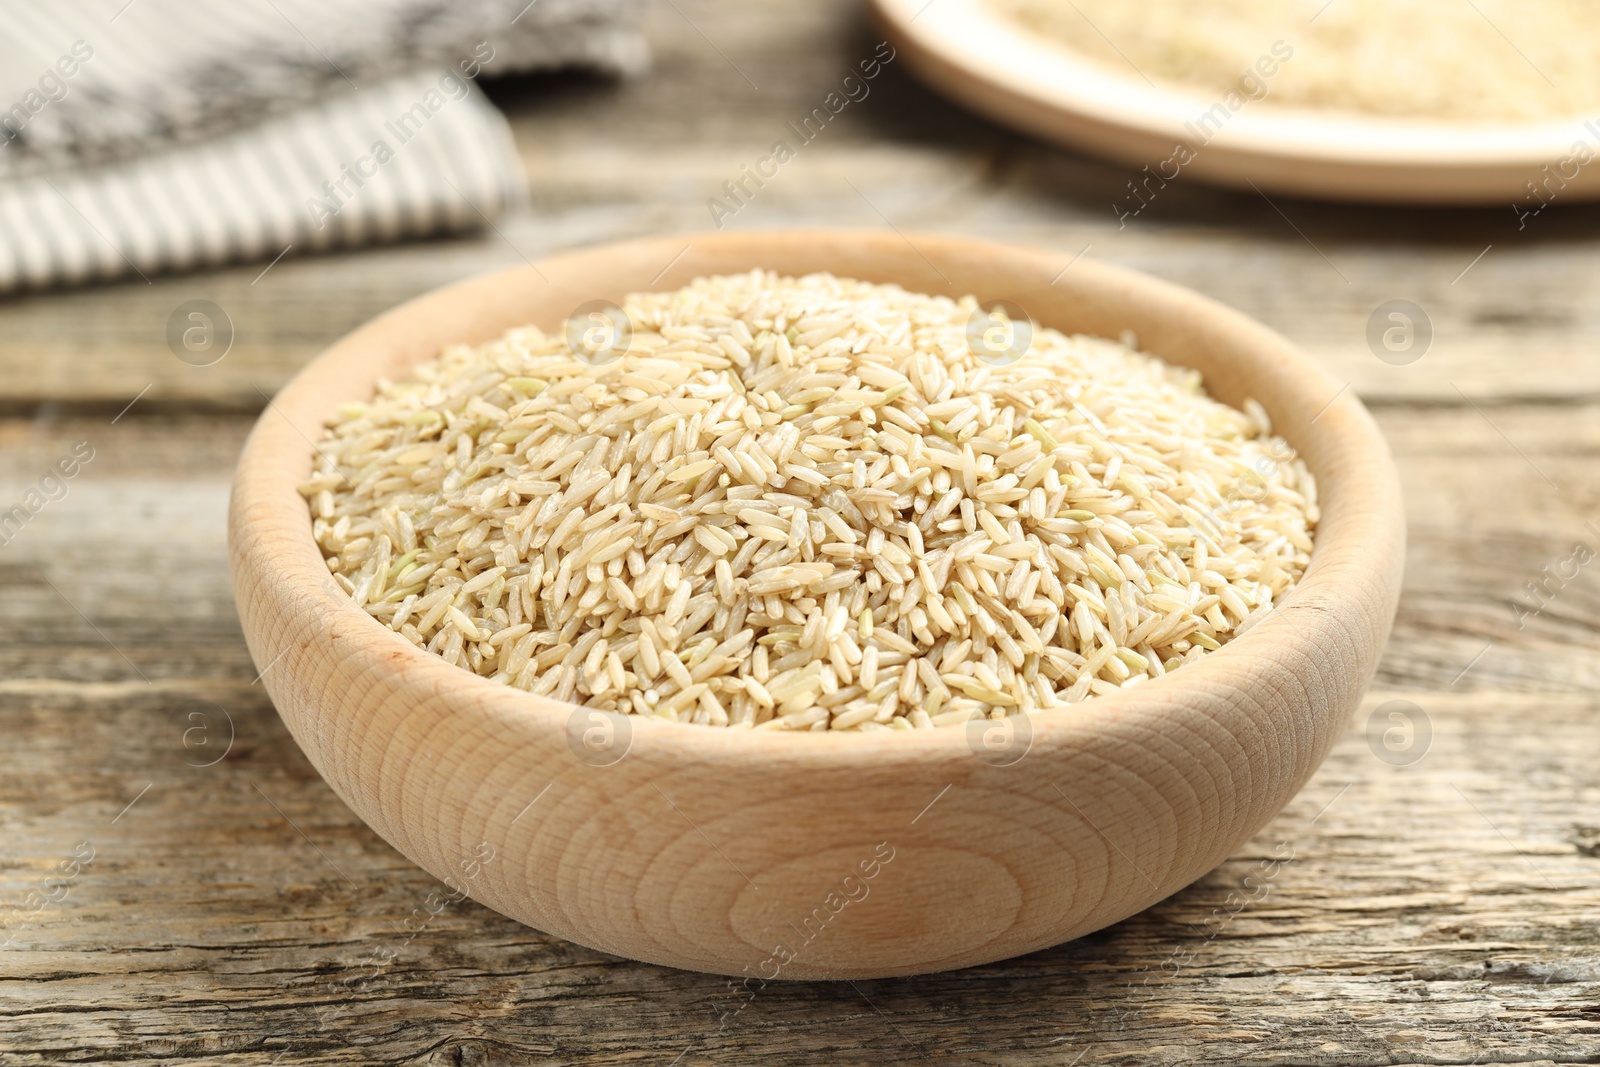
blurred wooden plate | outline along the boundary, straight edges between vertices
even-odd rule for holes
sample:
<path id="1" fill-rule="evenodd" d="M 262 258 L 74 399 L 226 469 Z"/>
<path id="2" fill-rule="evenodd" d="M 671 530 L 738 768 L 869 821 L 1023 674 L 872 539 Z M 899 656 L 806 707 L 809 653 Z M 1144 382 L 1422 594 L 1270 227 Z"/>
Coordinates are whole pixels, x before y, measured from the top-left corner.
<path id="1" fill-rule="evenodd" d="M 1541 201 L 1591 199 L 1600 196 L 1600 165 L 1583 166 L 1574 159 L 1577 143 L 1600 158 L 1600 120 L 1589 126 L 1577 118 L 1539 124 L 1463 124 L 1306 110 L 1253 101 L 1229 115 L 1219 131 L 1201 145 L 1189 127 L 1220 102 L 1201 92 L 1153 85 L 1078 57 L 992 12 L 983 0 L 872 0 L 880 25 L 906 64 L 929 85 L 982 115 L 1050 141 L 1140 167 L 1168 162 L 1181 142 L 1197 150 L 1178 173 L 1232 187 L 1345 200 L 1445 204 L 1507 204 L 1522 212 L 1540 207 Z M 1537 200 L 1529 183 L 1546 183 Z"/>

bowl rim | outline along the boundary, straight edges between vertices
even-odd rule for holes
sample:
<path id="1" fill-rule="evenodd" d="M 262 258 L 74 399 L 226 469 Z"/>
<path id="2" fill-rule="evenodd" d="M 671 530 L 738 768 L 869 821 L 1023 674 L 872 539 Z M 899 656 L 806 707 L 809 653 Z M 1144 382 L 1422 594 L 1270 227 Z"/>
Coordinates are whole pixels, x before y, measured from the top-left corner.
<path id="1" fill-rule="evenodd" d="M 1151 84 L 1089 60 L 985 10 L 982 0 L 871 0 L 881 21 L 899 41 L 936 60 L 946 72 L 940 85 L 956 76 L 1048 111 L 1130 131 L 1171 144 L 1194 142 L 1185 124 L 1221 103 L 1218 96 L 1168 83 Z M 1350 165 L 1392 169 L 1409 181 L 1419 174 L 1527 169 L 1523 177 L 1536 178 L 1540 167 L 1568 159 L 1577 137 L 1587 143 L 1600 141 L 1600 130 L 1592 115 L 1578 114 L 1528 122 L 1458 122 L 1420 117 L 1369 115 L 1353 110 L 1323 109 L 1263 102 L 1238 109 L 1202 149 L 1300 165 Z M 1578 182 L 1564 196 L 1596 195 L 1600 185 Z M 1262 174 L 1262 185 L 1289 185 Z"/>
<path id="2" fill-rule="evenodd" d="M 327 382 L 373 382 L 371 347 L 408 331 L 410 322 L 448 310 L 468 315 L 483 293 L 557 276 L 578 263 L 591 267 L 621 253 L 672 263 L 652 289 L 674 289 L 708 270 L 688 270 L 700 257 L 685 256 L 688 249 L 737 259 L 742 248 L 838 243 L 908 258 L 907 245 L 927 263 L 982 256 L 1054 275 L 1062 258 L 1037 249 L 944 235 L 877 231 L 780 229 L 675 234 L 586 247 L 471 277 L 417 296 L 346 334 L 301 370 L 263 409 L 241 455 L 230 499 L 229 541 L 235 588 L 246 616 L 246 598 L 273 596 L 286 613 L 311 616 L 310 629 L 324 639 L 350 639 L 365 671 L 405 675 L 404 685 L 425 688 L 457 714 L 487 715 L 543 730 L 562 729 L 581 706 L 493 682 L 414 645 L 367 614 L 333 581 L 314 538 L 308 505 L 296 488 L 310 470 L 313 439 L 337 405 L 356 397 L 325 397 Z M 1380 646 L 1390 621 L 1371 606 L 1387 598 L 1390 616 L 1400 580 L 1396 549 L 1405 536 L 1396 477 L 1384 438 L 1354 395 L 1286 340 L 1240 313 L 1172 283 L 1084 257 L 1066 273 L 1069 289 L 1125 291 L 1172 314 L 1204 314 L 1209 333 L 1246 346 L 1237 357 L 1294 371 L 1297 410 L 1319 404 L 1317 438 L 1353 472 L 1329 499 L 1318 471 L 1322 513 L 1310 566 L 1298 585 L 1252 629 L 1180 670 L 1134 687 L 1029 717 L 1032 746 L 1062 743 L 1079 731 L 1120 731 L 1131 738 L 1153 725 L 1152 708 L 1165 715 L 1208 714 L 1200 689 L 1235 694 L 1259 677 L 1261 659 L 1315 643 L 1366 645 L 1341 614 L 1352 576 L 1370 578 L 1378 599 L 1361 605 Z M 864 768 L 973 757 L 965 728 L 884 732 L 751 730 L 706 727 L 628 715 L 633 750 L 649 744 L 662 756 L 701 762 L 765 760 L 790 767 L 851 764 Z M 274 690 L 273 663 L 293 649 L 261 649 L 247 624 L 252 656 Z M 1352 511 L 1356 492 L 1368 496 L 1364 522 L 1348 514 L 1329 535 L 1329 514 Z M 709 272 L 733 272 L 729 264 Z"/>

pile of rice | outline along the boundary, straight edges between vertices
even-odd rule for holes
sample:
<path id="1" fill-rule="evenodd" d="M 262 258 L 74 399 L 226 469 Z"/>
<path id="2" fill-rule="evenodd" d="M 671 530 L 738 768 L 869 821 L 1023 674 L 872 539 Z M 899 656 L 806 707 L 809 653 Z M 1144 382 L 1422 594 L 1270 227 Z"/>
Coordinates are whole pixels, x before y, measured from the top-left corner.
<path id="1" fill-rule="evenodd" d="M 623 304 L 633 337 L 621 358 L 597 363 L 584 346 L 527 326 L 479 348 L 457 346 L 333 420 L 303 490 L 330 573 L 364 610 L 418 646 L 493 681 L 596 708 L 704 724 L 820 730 L 928 727 L 1059 707 L 1155 678 L 1218 647 L 1259 620 L 1304 572 L 1317 513 L 1313 479 L 1253 402 L 1245 413 L 1208 398 L 1196 374 L 1110 341 L 1037 329 L 1023 358 L 994 366 L 967 329 L 977 304 L 819 274 L 793 279 L 761 272 L 700 279 L 678 292 L 635 294 Z"/>
<path id="2" fill-rule="evenodd" d="M 1267 87 L 1269 100 L 1281 104 L 1395 116 L 1428 117 L 1475 122 L 1494 120 L 1521 122 L 1586 115 L 1600 106 L 1600 0 L 1293 0 L 985 0 L 998 11 L 1043 38 L 1068 47 L 1120 73 L 1132 75 L 1130 65 L 1146 78 L 1183 85 L 1215 96 Z M 1240 80 L 1279 40 L 1294 54 L 1271 78 L 1241 85 Z"/>

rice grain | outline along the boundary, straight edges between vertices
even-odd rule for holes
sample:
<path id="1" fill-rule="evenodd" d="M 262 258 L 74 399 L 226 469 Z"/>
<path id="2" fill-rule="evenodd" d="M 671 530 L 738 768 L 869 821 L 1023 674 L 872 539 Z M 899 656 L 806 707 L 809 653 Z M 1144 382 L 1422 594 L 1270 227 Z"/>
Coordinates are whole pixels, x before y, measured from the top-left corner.
<path id="1" fill-rule="evenodd" d="M 919 728 L 1056 708 L 1167 673 L 1228 641 L 1270 611 L 1308 566 L 1317 509 L 1314 479 L 1252 401 L 1241 412 L 1206 396 L 1198 376 L 1117 342 L 1038 329 L 1024 358 L 999 367 L 969 350 L 965 327 L 977 304 L 819 274 L 794 279 L 756 270 L 626 300 L 632 343 L 617 360 L 594 366 L 555 335 L 526 326 L 480 347 L 457 346 L 332 420 L 304 486 L 315 538 L 335 579 L 370 615 L 422 648 L 493 681 L 593 707 L 707 725 L 801 730 Z"/>

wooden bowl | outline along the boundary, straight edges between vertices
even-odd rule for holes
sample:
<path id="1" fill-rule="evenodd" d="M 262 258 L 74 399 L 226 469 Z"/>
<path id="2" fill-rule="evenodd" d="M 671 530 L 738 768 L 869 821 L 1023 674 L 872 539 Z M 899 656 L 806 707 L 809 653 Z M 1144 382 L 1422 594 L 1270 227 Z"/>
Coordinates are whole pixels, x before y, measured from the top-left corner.
<path id="1" fill-rule="evenodd" d="M 1372 676 L 1396 607 L 1405 534 L 1397 478 L 1384 441 L 1358 401 L 1277 334 L 1197 295 L 1122 269 L 1083 260 L 1058 278 L 1062 256 L 931 235 L 783 231 L 664 237 L 573 252 L 445 288 L 393 310 L 344 338 L 294 378 L 257 422 L 240 462 L 229 511 L 233 583 L 248 645 L 278 710 L 302 749 L 339 796 L 402 854 L 479 901 L 526 924 L 622 957 L 751 978 L 873 978 L 973 965 L 1051 946 L 1123 919 L 1183 887 L 1229 856 L 1292 798 L 1324 757 Z M 369 398 L 377 379 L 398 377 L 451 342 L 484 342 L 521 323 L 556 328 L 582 303 L 757 267 L 793 274 L 825 270 L 920 291 L 1011 300 L 1045 326 L 1114 337 L 1131 328 L 1147 350 L 1202 371 L 1213 395 L 1233 404 L 1255 396 L 1319 478 L 1323 511 L 1312 562 L 1301 583 L 1264 622 L 1199 662 L 1131 690 L 1007 724 L 887 734 L 741 732 L 602 714 L 492 683 L 417 649 L 361 611 L 327 574 L 297 485 L 311 470 L 311 441 L 339 404 Z"/>
<path id="2" fill-rule="evenodd" d="M 1220 101 L 1202 92 L 1154 85 L 1081 58 L 1010 23 L 979 0 L 872 0 L 877 20 L 903 62 L 931 86 L 978 113 L 1041 138 L 1152 171 L 1141 198 L 1160 195 L 1163 175 L 1191 176 L 1235 188 L 1360 201 L 1511 206 L 1527 214 L 1555 197 L 1567 202 L 1600 197 L 1600 168 L 1585 167 L 1573 148 L 1580 142 L 1599 155 L 1600 127 L 1577 118 L 1533 124 L 1470 124 L 1397 118 L 1249 103 L 1228 115 L 1208 141 L 1197 136 L 1195 123 Z M 1129 192 L 1116 210 L 1138 209 L 1141 199 Z M 1197 150 L 1186 164 L 1174 150 L 1181 143 Z M 1542 184 L 1537 198 L 1528 183 Z"/>

